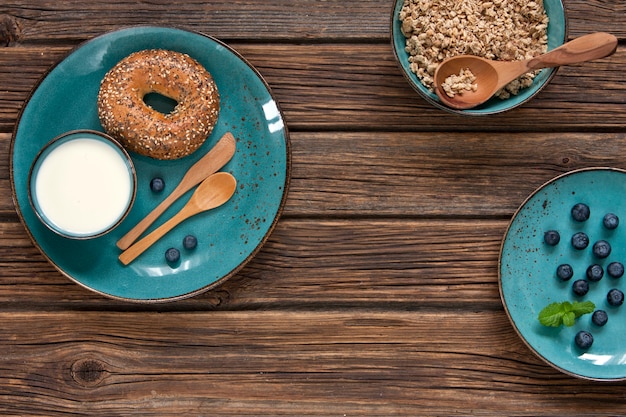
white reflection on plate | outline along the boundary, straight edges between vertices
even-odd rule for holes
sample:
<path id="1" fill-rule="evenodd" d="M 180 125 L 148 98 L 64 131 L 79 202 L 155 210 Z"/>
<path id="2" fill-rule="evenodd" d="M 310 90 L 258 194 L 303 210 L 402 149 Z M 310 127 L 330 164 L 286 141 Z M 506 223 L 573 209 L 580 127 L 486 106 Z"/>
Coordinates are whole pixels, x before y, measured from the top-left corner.
<path id="1" fill-rule="evenodd" d="M 270 133 L 274 133 L 283 129 L 284 124 L 277 106 L 274 100 L 270 100 L 262 106 L 265 116 L 266 120 L 269 122 L 268 126 Z"/>
<path id="2" fill-rule="evenodd" d="M 606 365 L 621 365 L 626 364 L 626 354 L 620 356 L 614 355 L 606 355 L 585 353 L 581 355 L 580 354 L 579 359 L 590 362 L 595 365 L 601 366 Z"/>

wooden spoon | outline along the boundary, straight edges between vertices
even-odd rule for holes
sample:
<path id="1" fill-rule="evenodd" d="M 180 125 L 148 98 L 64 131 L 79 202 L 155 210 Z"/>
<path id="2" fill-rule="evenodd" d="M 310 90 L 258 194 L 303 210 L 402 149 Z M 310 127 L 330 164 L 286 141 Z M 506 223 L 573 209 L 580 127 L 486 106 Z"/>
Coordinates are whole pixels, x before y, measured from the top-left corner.
<path id="1" fill-rule="evenodd" d="M 197 214 L 217 207 L 228 201 L 234 193 L 236 186 L 236 180 L 231 174 L 224 172 L 219 172 L 210 176 L 200 184 L 187 203 L 178 213 L 158 228 L 134 244 L 119 256 L 119 260 L 125 265 L 127 265 L 173 228 L 186 219 Z"/>
<path id="2" fill-rule="evenodd" d="M 231 159 L 235 152 L 236 147 L 236 143 L 235 139 L 231 133 L 227 131 L 209 152 L 194 164 L 186 173 L 176 188 L 172 191 L 168 197 L 164 200 L 150 213 L 133 228 L 117 241 L 118 248 L 125 250 L 175 201 L 184 194 L 209 176 L 220 169 Z"/>
<path id="3" fill-rule="evenodd" d="M 461 55 L 447 59 L 440 64 L 435 72 L 434 79 L 436 94 L 445 105 L 455 109 L 468 109 L 480 105 L 488 100 L 499 90 L 518 77 L 528 72 L 539 69 L 584 62 L 609 56 L 615 52 L 618 42 L 616 37 L 607 33 L 598 32 L 579 37 L 547 53 L 528 60 L 516 61 L 494 61 L 471 55 Z M 441 86 L 450 75 L 457 75 L 464 69 L 468 69 L 476 76 L 477 91 L 464 91 L 452 97 L 448 96 Z"/>

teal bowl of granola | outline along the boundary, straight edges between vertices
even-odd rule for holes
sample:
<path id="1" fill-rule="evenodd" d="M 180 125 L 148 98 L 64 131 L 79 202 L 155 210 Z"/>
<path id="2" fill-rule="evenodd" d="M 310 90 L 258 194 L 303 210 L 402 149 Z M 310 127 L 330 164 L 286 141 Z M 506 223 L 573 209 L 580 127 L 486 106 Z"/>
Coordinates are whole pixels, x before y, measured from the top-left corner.
<path id="1" fill-rule="evenodd" d="M 519 60 L 528 59 L 551 50 L 563 44 L 567 39 L 567 22 L 564 7 L 561 0 L 537 1 L 506 0 L 501 2 L 472 0 L 396 0 L 391 17 L 391 32 L 394 53 L 406 79 L 416 92 L 434 106 L 453 113 L 472 116 L 495 114 L 510 110 L 527 102 L 541 91 L 555 75 L 558 68 L 549 68 L 526 74 L 509 84 L 491 99 L 478 107 L 466 110 L 453 109 L 443 104 L 434 92 L 433 77 L 437 66 L 446 58 L 463 54 L 470 54 L 496 60 Z"/>

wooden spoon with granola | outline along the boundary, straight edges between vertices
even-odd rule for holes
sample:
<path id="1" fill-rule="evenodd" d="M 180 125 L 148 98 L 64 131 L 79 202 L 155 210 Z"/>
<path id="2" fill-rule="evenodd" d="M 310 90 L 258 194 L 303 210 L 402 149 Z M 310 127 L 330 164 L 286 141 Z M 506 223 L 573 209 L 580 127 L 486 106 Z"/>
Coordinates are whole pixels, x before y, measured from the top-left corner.
<path id="1" fill-rule="evenodd" d="M 528 60 L 514 61 L 495 61 L 471 55 L 461 55 L 449 58 L 442 62 L 438 67 L 434 75 L 435 92 L 443 104 L 455 109 L 469 109 L 484 103 L 502 88 L 521 75 L 534 70 L 584 62 L 609 56 L 615 52 L 618 42 L 616 37 L 608 33 L 598 32 L 577 38 L 547 53 Z"/>

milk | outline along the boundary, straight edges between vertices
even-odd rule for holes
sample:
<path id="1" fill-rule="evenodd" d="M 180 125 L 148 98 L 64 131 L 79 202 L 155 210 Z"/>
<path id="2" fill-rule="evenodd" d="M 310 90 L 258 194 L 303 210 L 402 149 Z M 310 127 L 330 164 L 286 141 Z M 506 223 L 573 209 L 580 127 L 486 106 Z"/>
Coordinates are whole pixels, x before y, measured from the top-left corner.
<path id="1" fill-rule="evenodd" d="M 84 137 L 79 137 L 60 144 L 49 153 L 41 163 L 35 177 L 35 195 L 41 214 L 56 228 L 64 234 L 83 236 L 94 235 L 105 231 L 115 224 L 125 214 L 133 195 L 133 175 L 123 155 L 110 142 Z"/>

